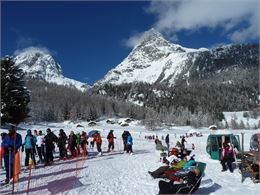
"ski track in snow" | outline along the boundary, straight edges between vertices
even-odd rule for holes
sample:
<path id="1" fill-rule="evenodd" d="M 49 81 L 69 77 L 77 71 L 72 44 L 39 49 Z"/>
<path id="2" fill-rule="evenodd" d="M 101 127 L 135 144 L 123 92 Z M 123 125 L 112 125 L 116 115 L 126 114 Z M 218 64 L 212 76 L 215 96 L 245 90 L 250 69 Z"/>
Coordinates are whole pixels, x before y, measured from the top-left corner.
<path id="1" fill-rule="evenodd" d="M 174 146 L 179 137 L 187 132 L 192 127 L 174 127 L 175 129 L 170 131 L 166 130 L 154 132 L 145 130 L 142 126 L 134 125 L 127 127 L 122 127 L 114 125 L 109 125 L 104 123 L 94 129 L 100 130 L 103 140 L 102 149 L 104 153 L 101 157 L 97 155 L 96 148 L 92 149 L 88 148 L 89 154 L 85 159 L 81 157 L 62 161 L 55 160 L 53 165 L 45 167 L 41 165 L 32 171 L 30 190 L 30 194 L 89 194 L 97 195 L 106 194 L 111 195 L 118 194 L 122 195 L 133 194 L 157 194 L 159 190 L 158 185 L 159 179 L 154 179 L 146 172 L 152 171 L 163 165 L 159 160 L 159 152 L 155 150 L 155 146 L 154 141 L 144 139 L 144 135 L 158 135 L 160 139 L 163 134 L 164 138 L 168 132 L 170 135 L 171 146 Z M 209 131 L 205 128 L 197 129 L 203 133 L 203 137 L 192 137 L 187 139 L 187 147 L 191 147 L 191 143 L 195 143 L 196 149 L 191 153 L 195 155 L 195 160 L 208 163 L 207 165 L 203 181 L 212 180 L 214 185 L 207 186 L 203 186 L 194 194 L 214 194 L 218 195 L 229 194 L 233 195 L 242 194 L 260 194 L 260 184 L 255 184 L 248 178 L 241 184 L 241 175 L 236 168 L 232 174 L 228 171 L 222 173 L 219 161 L 210 159 L 205 150 L 207 137 Z M 122 151 L 123 147 L 121 137 L 123 130 L 128 130 L 132 133 L 134 143 L 133 147 L 134 155 L 127 154 Z M 67 134 L 72 130 L 81 131 L 76 129 L 74 124 L 54 123 L 46 126 L 38 125 L 27 125 L 26 128 L 45 130 L 50 125 L 56 134 L 58 129 L 64 128 Z M 22 171 L 19 184 L 15 186 L 15 194 L 26 194 L 27 187 L 28 171 Z M 107 148 L 107 142 L 106 138 L 107 134 L 112 127 L 114 129 L 114 133 L 117 138 L 115 141 L 115 152 L 106 153 Z M 252 134 L 260 131 L 247 130 L 245 136 L 245 150 L 249 149 L 249 141 Z M 11 186 L 2 186 L 0 189 L 0 194 L 10 194 L 11 190 Z M 5 179 L 5 174 L 4 170 L 0 170 L 0 179 Z M 19 131 L 24 138 L 26 131 Z M 94 128 L 86 127 L 87 132 Z M 24 156 L 22 156 L 22 166 L 24 162 Z M 234 131 L 234 133 L 240 133 L 240 131 Z"/>

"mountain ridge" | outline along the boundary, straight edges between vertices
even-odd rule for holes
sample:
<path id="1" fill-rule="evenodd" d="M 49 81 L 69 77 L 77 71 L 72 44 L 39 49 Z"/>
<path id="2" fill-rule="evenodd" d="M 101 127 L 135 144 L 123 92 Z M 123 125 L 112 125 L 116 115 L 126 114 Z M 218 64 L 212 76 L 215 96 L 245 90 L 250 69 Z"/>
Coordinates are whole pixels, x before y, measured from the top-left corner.
<path id="1" fill-rule="evenodd" d="M 255 55 L 256 49 L 250 47 L 250 45 L 233 44 L 226 45 L 212 49 L 202 48 L 197 49 L 187 48 L 177 44 L 174 44 L 165 39 L 162 34 L 153 29 L 151 29 L 144 34 L 140 43 L 136 45 L 126 58 L 122 62 L 112 69 L 101 79 L 94 84 L 94 86 L 107 84 L 120 85 L 126 83 L 132 83 L 141 82 L 151 84 L 161 83 L 169 86 L 173 86 L 181 80 L 187 82 L 194 77 L 192 77 L 196 71 L 202 71 L 209 69 L 214 69 L 215 73 L 218 74 L 224 71 L 226 64 L 226 68 L 230 68 L 233 62 L 227 58 L 229 57 L 234 61 L 233 65 L 242 64 L 233 57 L 240 58 L 243 63 L 247 63 L 245 59 L 247 59 L 247 53 L 241 49 L 252 51 L 254 62 L 259 62 L 259 58 Z M 224 62 L 222 68 L 216 70 L 212 66 L 216 63 L 220 64 L 222 59 Z M 238 53 L 244 54 L 241 57 L 236 54 Z M 226 54 L 231 56 L 225 57 Z"/>

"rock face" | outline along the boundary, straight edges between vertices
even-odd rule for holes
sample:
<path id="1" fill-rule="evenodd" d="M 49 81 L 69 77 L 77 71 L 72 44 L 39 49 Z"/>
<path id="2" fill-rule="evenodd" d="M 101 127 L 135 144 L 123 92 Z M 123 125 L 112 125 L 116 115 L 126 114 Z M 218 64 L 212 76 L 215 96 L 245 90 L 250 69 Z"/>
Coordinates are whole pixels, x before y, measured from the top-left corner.
<path id="1" fill-rule="evenodd" d="M 14 59 L 16 65 L 20 67 L 25 72 L 26 76 L 30 78 L 43 80 L 51 83 L 55 83 L 59 85 L 69 86 L 70 87 L 74 87 L 82 91 L 84 91 L 90 87 L 86 84 L 63 76 L 61 67 L 54 59 L 49 52 L 45 51 L 44 49 L 32 47 L 29 47 L 20 52 L 19 53 Z"/>
<path id="2" fill-rule="evenodd" d="M 215 74 L 221 74 L 221 73 L 231 69 L 257 67 L 259 63 L 259 57 L 258 53 L 259 49 L 259 45 L 228 45 L 210 50 L 205 48 L 195 49 L 186 48 L 179 45 L 171 43 L 164 38 L 161 34 L 153 29 L 151 29 L 145 33 L 142 40 L 121 63 L 107 73 L 104 78 L 98 81 L 95 85 L 102 85 L 107 84 L 120 85 L 126 83 L 136 83 L 140 82 L 152 84 L 160 83 L 170 86 L 174 86 L 179 81 L 184 81 L 189 82 L 190 80 L 197 79 L 206 78 Z"/>

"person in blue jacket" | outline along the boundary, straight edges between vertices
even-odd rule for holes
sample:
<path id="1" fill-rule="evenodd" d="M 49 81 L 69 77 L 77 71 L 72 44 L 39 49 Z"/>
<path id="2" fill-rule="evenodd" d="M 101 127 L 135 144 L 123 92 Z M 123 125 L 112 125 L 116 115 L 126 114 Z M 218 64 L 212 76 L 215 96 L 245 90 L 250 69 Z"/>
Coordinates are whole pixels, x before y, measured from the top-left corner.
<path id="1" fill-rule="evenodd" d="M 132 154 L 133 152 L 132 147 L 133 143 L 133 139 L 130 133 L 128 131 L 127 144 L 127 153 L 131 152 L 130 153 Z"/>
<path id="2" fill-rule="evenodd" d="M 30 156 L 33 161 L 34 165 L 36 165 L 35 154 L 35 148 L 37 140 L 36 136 L 32 135 L 31 131 L 29 128 L 27 131 L 27 134 L 24 141 L 23 146 L 25 149 L 25 155 L 26 153 L 25 162 L 25 166 L 29 166 L 29 157 L 30 159 Z M 23 152 L 23 147 L 22 150 Z"/>
<path id="3" fill-rule="evenodd" d="M 2 147 L 3 147 L 5 152 L 4 155 L 4 159 L 6 174 L 6 178 L 5 183 L 9 183 L 10 179 L 13 178 L 14 168 L 14 158 L 15 154 L 20 148 L 22 144 L 22 136 L 18 133 L 16 132 L 16 128 L 13 124 L 9 130 L 9 133 L 6 135 L 2 141 Z"/>

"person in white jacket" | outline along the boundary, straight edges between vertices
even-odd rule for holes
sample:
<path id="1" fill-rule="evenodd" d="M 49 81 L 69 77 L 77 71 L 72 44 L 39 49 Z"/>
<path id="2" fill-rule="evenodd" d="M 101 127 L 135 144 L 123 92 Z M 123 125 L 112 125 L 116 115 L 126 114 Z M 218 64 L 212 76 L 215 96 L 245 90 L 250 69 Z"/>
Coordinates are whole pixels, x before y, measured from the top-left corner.
<path id="1" fill-rule="evenodd" d="M 38 135 L 37 136 L 37 140 L 36 145 L 37 151 L 39 158 L 38 164 L 39 163 L 43 163 L 44 161 L 45 152 L 44 149 L 44 141 L 43 143 L 44 139 L 44 135 L 43 135 L 41 130 L 40 130 Z"/>

